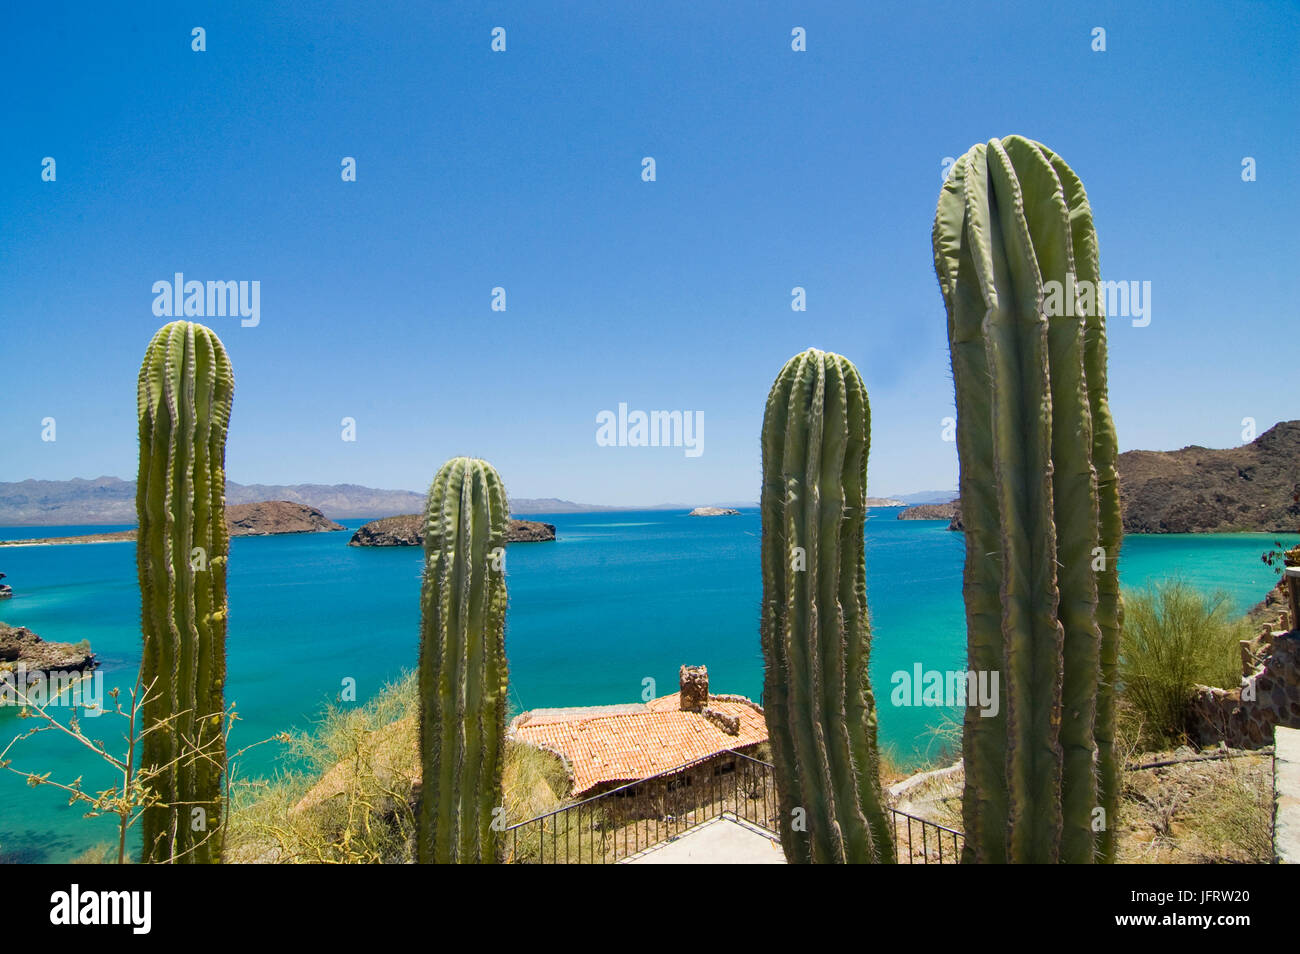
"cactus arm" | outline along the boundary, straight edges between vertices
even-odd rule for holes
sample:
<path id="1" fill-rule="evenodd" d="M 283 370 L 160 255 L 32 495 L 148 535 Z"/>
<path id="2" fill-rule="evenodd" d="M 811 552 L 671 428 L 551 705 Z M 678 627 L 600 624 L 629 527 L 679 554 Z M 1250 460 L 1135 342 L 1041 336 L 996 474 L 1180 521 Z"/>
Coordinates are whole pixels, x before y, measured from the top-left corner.
<path id="1" fill-rule="evenodd" d="M 987 382 L 989 371 L 983 333 L 984 300 L 975 277 L 973 256 L 968 248 L 967 178 L 984 175 L 983 145 L 977 145 L 958 161 L 941 192 L 932 236 L 936 268 L 946 307 L 958 425 L 956 433 L 960 470 L 959 485 L 965 531 L 966 558 L 963 577 L 968 634 L 968 666 L 970 672 L 999 672 L 1005 684 L 1002 659 L 1000 544 L 992 458 L 982 450 L 992 445 L 992 415 Z M 995 716 L 984 717 L 973 707 L 966 707 L 963 726 L 963 754 L 966 782 L 963 804 L 963 825 L 966 835 L 963 861 L 995 863 L 1007 861 L 1005 831 L 996 821 L 1008 817 L 1009 809 L 1004 770 L 1007 757 L 1007 705 L 1000 705 Z"/>
<path id="2" fill-rule="evenodd" d="M 437 740 L 436 757 L 431 759 L 432 752 L 425 752 L 426 771 L 432 760 L 433 772 L 426 775 L 424 799 L 434 843 L 432 855 L 424 861 L 454 857 L 454 846 L 457 842 L 455 799 L 458 788 L 460 763 L 457 754 L 463 751 L 463 721 L 458 689 L 460 682 L 460 661 L 463 651 L 458 639 L 461 630 L 452 620 L 458 603 L 462 569 L 455 561 L 453 547 L 461 525 L 461 498 L 454 461 L 436 476 L 430 495 L 429 513 L 433 523 L 426 535 L 426 573 L 433 597 L 425 612 L 432 610 L 431 618 L 424 624 L 421 664 L 421 680 L 431 673 L 429 691 L 422 686 L 422 696 L 434 707 L 428 726 Z M 426 661 L 424 651 L 430 649 L 433 656 Z"/>
<path id="3" fill-rule="evenodd" d="M 774 762 L 787 767 L 788 784 L 778 787 L 778 825 L 781 844 L 786 847 L 796 845 L 796 832 L 791 828 L 794 809 L 800 805 L 802 781 L 795 755 L 793 733 L 788 719 L 789 705 L 790 664 L 787 649 L 788 606 L 782 597 L 791 585 L 791 545 L 784 521 L 786 485 L 782 464 L 784 430 L 765 426 L 762 433 L 762 461 L 761 514 L 764 545 L 760 548 L 763 589 L 760 641 L 765 661 L 763 704 Z M 784 421 L 788 418 L 790 392 L 779 380 L 770 391 L 765 411 L 764 421 Z"/>
<path id="4" fill-rule="evenodd" d="M 480 732 L 484 741 L 482 761 L 484 766 L 480 810 L 480 843 L 488 854 L 499 855 L 494 843 L 501 840 L 492 826 L 494 809 L 500 807 L 503 811 L 504 751 L 504 727 L 508 706 L 508 679 L 504 638 L 507 603 L 507 592 L 504 583 L 504 563 L 495 562 L 494 551 L 504 554 L 509 521 L 509 506 L 504 486 L 501 482 L 488 479 L 482 485 L 491 517 L 490 534 L 487 544 L 489 575 L 500 577 L 501 585 L 488 586 L 485 627 L 488 633 L 499 634 L 497 641 L 485 655 L 483 662 L 483 683 L 487 694 L 484 700 Z"/>
<path id="5" fill-rule="evenodd" d="M 141 754 L 142 765 L 163 768 L 152 784 L 163 803 L 145 810 L 142 822 L 145 861 L 207 862 L 220 860 L 222 784 L 225 769 L 224 714 L 227 531 L 224 512 L 224 455 L 234 384 L 229 362 L 217 336 L 202 326 L 181 320 L 163 327 L 149 344 L 138 380 L 137 395 L 141 455 L 137 491 L 138 533 L 137 562 L 142 602 L 142 682 L 151 689 L 141 715 L 144 729 L 166 721 L 166 727 L 145 733 Z M 197 807 L 206 812 L 206 828 L 193 832 L 190 813 Z M 191 564 L 195 547 L 202 550 L 200 564 Z"/>
<path id="6" fill-rule="evenodd" d="M 766 665 L 764 705 L 777 772 L 783 848 L 791 862 L 893 862 L 892 840 L 879 787 L 873 702 L 867 679 L 869 632 L 866 610 L 864 547 L 865 477 L 869 419 L 865 387 L 852 363 L 838 356 L 810 350 L 786 362 L 769 395 L 763 427 L 763 548 L 764 591 L 762 637 Z M 789 820 L 795 807 L 804 810 L 807 828 L 793 831 Z M 793 546 L 803 550 L 805 564 L 797 570 L 791 566 Z"/>
<path id="7" fill-rule="evenodd" d="M 504 568 L 494 561 L 494 550 L 504 545 L 509 506 L 499 476 L 485 462 L 456 457 L 441 468 L 431 487 L 425 517 L 425 574 L 422 592 L 422 628 L 419 678 L 421 698 L 420 741 L 424 789 L 418 814 L 417 848 L 420 862 L 493 862 L 501 860 L 502 843 L 494 826 L 501 803 L 502 759 L 507 698 L 504 629 L 506 598 Z"/>
<path id="8" fill-rule="evenodd" d="M 1094 733 L 1098 751 L 1098 801 L 1105 813 L 1105 826 L 1098 836 L 1099 860 L 1113 861 L 1118 814 L 1120 761 L 1115 749 L 1116 695 L 1119 637 L 1123 617 L 1118 576 L 1122 523 L 1118 486 L 1118 441 L 1107 398 L 1107 355 L 1104 302 L 1096 295 L 1093 310 L 1084 317 L 1084 363 L 1092 431 L 1092 455 L 1097 484 L 1099 527 L 1097 543 L 1105 560 L 1096 576 L 1098 607 L 1100 673 Z M 1069 213 L 1077 279 L 1097 288 L 1100 280 L 1098 243 L 1091 209 L 1081 180 L 1060 157 L 1044 149 L 1062 184 Z"/>
<path id="9" fill-rule="evenodd" d="M 853 572 L 854 566 L 865 565 L 866 473 L 870 428 L 870 412 L 865 386 L 846 358 L 828 361 L 827 432 L 829 439 L 821 477 L 822 492 L 832 500 L 842 500 L 840 515 L 823 506 L 823 552 L 834 557 L 833 571 L 825 576 L 821 598 L 823 605 L 835 608 L 833 628 L 823 628 L 823 669 L 828 673 L 828 704 L 825 717 L 836 736 L 831 746 L 833 783 L 837 792 L 859 792 L 859 804 L 847 803 L 840 808 L 846 855 L 851 858 L 871 857 L 892 843 L 885 825 L 870 826 L 871 819 L 883 823 L 885 817 L 879 796 L 875 711 L 868 678 L 869 644 L 866 639 L 845 638 L 850 634 L 870 632 L 866 608 L 865 576 Z"/>
<path id="10" fill-rule="evenodd" d="M 1006 712 L 1005 779 L 994 783 L 1006 787 L 1006 858 L 1051 861 L 1054 831 L 1059 827 L 1059 801 L 1052 798 L 1053 789 L 1059 789 L 1059 765 L 1053 757 L 1055 741 L 1050 705 L 1059 690 L 1059 679 L 1045 659 L 1060 642 L 1054 619 L 1055 589 L 1042 578 L 1051 573 L 1050 474 L 1050 403 L 1047 399 L 1045 324 L 1018 307 L 1015 277 L 1020 276 L 1021 296 L 1026 283 L 1024 258 L 1006 254 L 1006 229 L 1014 226 L 1014 196 L 1004 184 L 1003 156 L 992 145 L 969 156 L 962 182 L 966 203 L 964 244 L 983 305 L 980 334 L 984 343 L 984 380 L 972 384 L 988 390 L 990 425 L 975 453 L 992 463 L 994 497 L 991 518 L 994 550 L 972 554 L 968 547 L 968 559 L 998 562 L 1002 643 L 1001 662 Z M 999 858 L 998 833 L 988 832 L 989 840 L 977 846 L 985 861 Z M 959 431 L 970 417 L 958 416 Z"/>
<path id="11" fill-rule="evenodd" d="M 845 398 L 843 491 L 845 518 L 839 522 L 838 552 L 847 555 L 839 569 L 838 603 L 842 612 L 839 645 L 843 646 L 845 699 L 841 718 L 846 730 L 848 751 L 858 755 L 851 762 L 863 810 L 853 812 L 863 830 L 853 845 L 858 857 L 894 857 L 893 840 L 880 787 L 876 707 L 869 679 L 869 624 L 865 575 L 853 572 L 854 566 L 865 566 L 865 532 L 867 488 L 867 463 L 870 445 L 870 409 L 867 391 L 860 376 L 845 358 L 837 362 L 837 373 Z M 843 634 L 866 633 L 867 639 L 845 639 Z M 860 428 L 849 423 L 861 420 Z"/>
<path id="12" fill-rule="evenodd" d="M 1052 416 L 1052 469 L 1053 519 L 1056 529 L 1056 575 L 1059 594 L 1059 616 L 1064 632 L 1062 648 L 1063 678 L 1060 702 L 1060 742 L 1062 758 L 1062 830 L 1060 860 L 1073 863 L 1094 861 L 1095 838 L 1092 828 L 1092 811 L 1098 802 L 1094 731 L 1100 652 L 1097 579 L 1091 567 L 1098 543 L 1098 488 L 1093 463 L 1092 419 L 1085 373 L 1084 319 L 1069 308 L 1047 317 Z M 1069 211 L 1061 180 L 1041 146 L 1014 135 L 1002 141 L 1023 193 L 1038 197 L 1027 209 L 1022 236 L 1032 242 L 1032 260 L 1038 264 L 1037 311 L 1043 311 L 1043 283 L 1053 281 L 1066 288 L 1076 276 Z"/>
<path id="13" fill-rule="evenodd" d="M 813 714 L 819 699 L 819 610 L 814 589 L 821 570 L 816 532 L 819 500 L 816 491 L 796 475 L 816 474 L 823 425 L 824 379 L 820 362 L 801 362 L 791 379 L 793 413 L 787 418 L 784 467 L 786 486 L 786 539 L 805 551 L 806 571 L 792 574 L 790 610 L 784 634 L 790 666 L 790 701 L 793 713 Z M 824 725 L 818 717 L 791 718 L 796 753 L 803 778 L 800 803 L 808 815 L 808 860 L 822 864 L 842 853 L 841 835 L 833 810 Z"/>
<path id="14" fill-rule="evenodd" d="M 997 485 L 1003 571 L 1003 625 L 1008 691 L 1009 851 L 1013 857 L 1042 862 L 1054 861 L 1059 828 L 1060 761 L 1053 715 L 1060 693 L 1059 657 L 1061 634 L 1056 618 L 1057 594 L 1054 583 L 1050 445 L 1051 409 L 1048 385 L 1045 318 L 1024 306 L 1036 299 L 1032 283 L 1032 266 L 1017 239 L 1016 207 L 1022 203 L 1001 148 L 992 143 L 985 154 L 986 176 L 967 179 L 981 254 L 974 258 L 988 308 L 985 323 L 993 414 L 992 451 Z"/>
<path id="15" fill-rule="evenodd" d="M 857 804 L 837 793 L 855 792 L 857 779 L 851 757 L 851 738 L 848 723 L 849 699 L 859 691 L 847 684 L 849 653 L 861 654 L 861 645 L 850 650 L 845 628 L 846 614 L 839 597 L 848 563 L 840 554 L 855 552 L 851 549 L 842 550 L 841 528 L 857 521 L 852 500 L 846 497 L 844 475 L 849 438 L 848 403 L 844 370 L 838 360 L 826 360 L 822 374 L 824 394 L 820 451 L 817 475 L 818 495 L 815 537 L 822 570 L 812 582 L 816 587 L 815 598 L 819 609 L 818 655 L 814 693 L 822 708 L 821 722 L 826 728 L 825 746 L 832 808 L 846 858 L 863 857 L 870 853 L 871 843 L 864 816 Z M 865 725 L 861 720 L 854 730 L 860 736 L 865 735 Z M 839 508 L 825 504 L 841 501 Z"/>
<path id="16" fill-rule="evenodd" d="M 1002 670 L 1006 719 L 985 719 L 968 709 L 964 727 L 966 861 L 1086 861 L 1114 856 L 1093 830 L 1095 806 L 1106 805 L 1110 831 L 1116 790 L 1113 746 L 1113 675 L 1119 609 L 1112 550 L 1119 542 L 1117 497 L 1113 491 L 1114 431 L 1105 402 L 1104 333 L 1099 315 L 1045 314 L 1045 282 L 1096 281 L 1096 240 L 1081 183 L 1051 151 L 1020 136 L 973 147 L 957 164 L 940 195 L 933 235 L 936 271 L 946 306 L 958 412 L 958 444 L 967 550 L 965 579 L 970 669 Z M 1092 571 L 1097 546 L 1108 555 L 1104 572 Z"/>

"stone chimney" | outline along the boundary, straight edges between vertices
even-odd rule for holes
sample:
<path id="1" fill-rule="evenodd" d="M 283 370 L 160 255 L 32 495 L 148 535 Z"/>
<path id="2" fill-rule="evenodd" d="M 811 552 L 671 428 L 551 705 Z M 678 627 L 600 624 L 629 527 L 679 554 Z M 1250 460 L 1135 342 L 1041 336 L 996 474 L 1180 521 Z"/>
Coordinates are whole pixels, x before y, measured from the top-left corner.
<path id="1" fill-rule="evenodd" d="M 682 665 L 679 672 L 680 690 L 680 710 L 698 712 L 707 706 L 709 698 L 709 687 L 707 666 L 692 666 Z"/>

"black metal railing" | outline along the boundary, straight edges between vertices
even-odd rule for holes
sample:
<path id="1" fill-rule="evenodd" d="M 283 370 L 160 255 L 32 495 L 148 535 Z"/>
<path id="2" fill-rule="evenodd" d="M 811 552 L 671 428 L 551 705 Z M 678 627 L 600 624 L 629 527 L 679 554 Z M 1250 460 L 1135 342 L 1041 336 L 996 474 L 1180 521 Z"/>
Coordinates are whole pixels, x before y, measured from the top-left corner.
<path id="1" fill-rule="evenodd" d="M 727 814 L 775 834 L 778 809 L 771 765 L 733 750 L 691 762 L 645 779 L 632 782 L 508 827 L 505 832 L 507 860 L 516 863 L 614 863 L 675 837 L 698 824 Z"/>
<path id="2" fill-rule="evenodd" d="M 937 823 L 891 808 L 890 812 L 894 829 L 896 862 L 900 864 L 960 864 L 961 852 L 964 841 L 963 833 Z"/>
<path id="3" fill-rule="evenodd" d="M 629 783 L 508 827 L 505 832 L 507 860 L 514 863 L 615 863 L 674 838 L 704 822 L 727 815 L 757 827 L 774 836 L 779 834 L 779 813 L 772 765 L 733 750 L 697 760 L 642 780 Z M 960 831 L 890 808 L 897 863 L 958 864 L 964 837 Z"/>

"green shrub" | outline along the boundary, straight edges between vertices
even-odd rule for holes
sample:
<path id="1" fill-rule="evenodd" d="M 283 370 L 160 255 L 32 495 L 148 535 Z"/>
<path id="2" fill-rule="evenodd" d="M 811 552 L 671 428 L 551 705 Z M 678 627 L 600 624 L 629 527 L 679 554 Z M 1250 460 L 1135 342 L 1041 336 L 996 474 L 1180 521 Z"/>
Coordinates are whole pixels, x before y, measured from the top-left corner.
<path id="1" fill-rule="evenodd" d="M 1205 595 L 1177 578 L 1125 594 L 1120 659 L 1120 687 L 1125 701 L 1126 737 L 1140 737 L 1145 745 L 1157 747 L 1185 740 L 1187 706 L 1196 684 L 1232 688 L 1240 684 L 1240 640 L 1250 636 L 1248 623 L 1235 616 L 1228 596 L 1221 592 Z"/>

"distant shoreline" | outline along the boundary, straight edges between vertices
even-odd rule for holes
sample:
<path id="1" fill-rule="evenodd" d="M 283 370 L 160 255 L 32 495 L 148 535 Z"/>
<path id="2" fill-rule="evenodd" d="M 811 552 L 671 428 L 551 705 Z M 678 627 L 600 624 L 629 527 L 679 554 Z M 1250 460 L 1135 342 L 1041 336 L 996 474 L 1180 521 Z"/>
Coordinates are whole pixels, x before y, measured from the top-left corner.
<path id="1" fill-rule="evenodd" d="M 25 539 L 9 541 L 0 541 L 0 546 L 7 547 L 24 547 L 47 546 L 75 544 L 90 544 L 134 542 L 136 538 L 136 530 L 129 530 L 103 534 L 94 534 L 58 537 Z"/>

